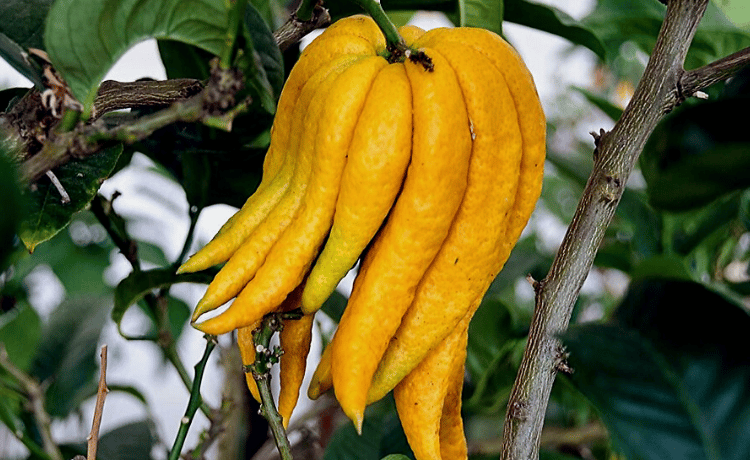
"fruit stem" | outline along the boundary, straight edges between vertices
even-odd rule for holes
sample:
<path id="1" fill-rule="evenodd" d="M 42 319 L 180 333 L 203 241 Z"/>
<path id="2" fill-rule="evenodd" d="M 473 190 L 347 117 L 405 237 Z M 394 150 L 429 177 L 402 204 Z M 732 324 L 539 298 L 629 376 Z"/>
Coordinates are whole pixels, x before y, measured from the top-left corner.
<path id="1" fill-rule="evenodd" d="M 371 16 L 383 33 L 386 41 L 386 48 L 392 56 L 394 55 L 400 58 L 408 48 L 399 33 L 396 27 L 384 11 L 380 3 L 376 0 L 354 0 L 365 12 Z"/>
<path id="2" fill-rule="evenodd" d="M 283 315 L 278 313 L 272 313 L 264 317 L 259 329 L 253 332 L 253 339 L 256 350 L 256 358 L 254 363 L 248 367 L 256 382 L 261 398 L 261 413 L 268 422 L 278 450 L 282 460 L 292 460 L 291 447 L 284 428 L 282 418 L 275 406 L 270 386 L 270 372 L 272 365 L 278 363 L 282 352 L 278 347 L 271 348 L 270 344 L 272 336 L 283 329 Z"/>

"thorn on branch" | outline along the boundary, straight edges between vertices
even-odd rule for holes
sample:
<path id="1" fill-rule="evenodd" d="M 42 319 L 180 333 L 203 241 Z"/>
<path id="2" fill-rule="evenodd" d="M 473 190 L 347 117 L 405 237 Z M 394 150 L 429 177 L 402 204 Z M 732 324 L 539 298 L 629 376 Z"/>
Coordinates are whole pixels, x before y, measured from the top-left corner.
<path id="1" fill-rule="evenodd" d="M 567 351 L 564 346 L 558 345 L 555 358 L 554 368 L 557 372 L 561 372 L 568 375 L 573 374 L 574 370 L 568 363 L 567 361 L 570 355 Z"/>
<path id="2" fill-rule="evenodd" d="M 539 281 L 535 280 L 531 274 L 527 274 L 526 278 L 527 282 L 531 285 L 534 290 L 535 294 L 538 294 L 541 290 L 543 286 L 543 281 Z"/>
<path id="3" fill-rule="evenodd" d="M 600 146 L 602 139 L 607 133 L 607 131 L 601 128 L 598 134 L 594 131 L 590 132 L 590 133 L 594 139 L 594 144 L 595 148 L 594 149 L 593 156 L 595 160 L 598 158 L 600 150 Z"/>

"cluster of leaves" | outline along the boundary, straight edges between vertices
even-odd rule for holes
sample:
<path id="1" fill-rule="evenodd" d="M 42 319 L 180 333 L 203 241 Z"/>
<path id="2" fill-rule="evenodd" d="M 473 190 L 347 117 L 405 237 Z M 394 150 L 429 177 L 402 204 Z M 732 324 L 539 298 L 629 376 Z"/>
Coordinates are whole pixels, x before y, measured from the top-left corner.
<path id="1" fill-rule="evenodd" d="M 44 49 L 88 112 L 102 76 L 127 49 L 145 38 L 155 38 L 169 78 L 207 79 L 210 59 L 226 56 L 244 72 L 245 95 L 254 101 L 229 133 L 202 125 L 181 123 L 163 128 L 138 144 L 112 147 L 95 156 L 59 167 L 55 172 L 73 201 L 63 206 L 54 187 L 44 177 L 32 190 L 16 187 L 12 145 L 0 143 L 0 195 L 4 207 L 0 220 L 0 340 L 13 364 L 45 386 L 46 412 L 58 419 L 71 415 L 95 392 L 96 345 L 105 324 L 112 320 L 119 326 L 128 308 L 136 304 L 151 322 L 145 332 L 120 331 L 127 337 L 158 342 L 166 358 L 175 359 L 174 344 L 187 322 L 190 307 L 169 292 L 174 283 L 209 281 L 211 272 L 179 277 L 173 270 L 193 244 L 191 231 L 178 258 L 167 258 L 164 248 L 131 235 L 138 218 L 123 219 L 98 192 L 102 181 L 127 167 L 136 151 L 153 160 L 152 170 L 184 189 L 192 229 L 202 209 L 216 203 L 240 206 L 258 184 L 275 105 L 287 71 L 298 55 L 295 48 L 282 55 L 270 33 L 285 20 L 287 4 L 279 1 L 167 0 L 108 2 L 101 0 L 5 0 L 0 9 L 0 56 L 41 88 L 40 66 L 25 54 L 25 48 Z M 750 73 L 711 89 L 709 102 L 685 103 L 662 122 L 646 147 L 640 167 L 646 186 L 627 189 L 596 263 L 597 274 L 624 273 L 631 282 L 624 297 L 601 290 L 581 296 L 573 322 L 598 310 L 602 322 L 573 325 L 565 339 L 574 373 L 557 381 L 547 423 L 564 435 L 546 437 L 543 458 L 583 457 L 586 448 L 599 459 L 616 452 L 631 458 L 748 458 L 750 450 L 745 434 L 750 428 L 750 370 L 741 341 L 750 325 L 744 304 L 749 284 L 750 183 L 744 173 L 750 140 L 737 114 L 750 95 Z M 635 83 L 643 65 L 622 50 L 650 53 L 665 11 L 657 0 L 603 0 L 580 22 L 553 8 L 523 0 L 382 0 L 395 22 L 405 22 L 417 10 L 443 11 L 455 25 L 483 27 L 501 33 L 504 20 L 548 32 L 590 50 L 615 83 L 578 92 L 586 97 L 581 110 L 597 109 L 616 121 L 623 110 L 611 102 L 616 83 L 627 79 Z M 464 404 L 467 433 L 475 460 L 495 455 L 507 399 L 526 341 L 533 301 L 520 295 L 519 281 L 528 274 L 543 279 L 553 257 L 534 230 L 520 241 L 471 325 Z M 362 437 L 347 425 L 337 430 L 328 443 L 324 459 L 409 458 L 410 453 L 390 400 L 370 408 Z M 590 169 L 591 142 L 581 140 L 571 148 L 550 144 L 548 173 L 539 209 L 567 223 Z M 685 66 L 695 68 L 749 45 L 750 34 L 732 25 L 712 2 L 697 34 Z M 14 379 L 0 370 L 0 420 L 42 459 L 38 428 Z M 148 458 L 157 440 L 149 420 L 120 427 L 100 438 L 102 458 Z M 48 268 L 65 288 L 64 299 L 44 321 L 32 304 L 31 278 Z M 114 287 L 102 280 L 113 253 L 126 253 L 133 272 Z M 327 0 L 333 19 L 360 11 L 353 1 Z M 550 118 L 550 136 L 576 127 L 571 113 Z M 26 91 L 15 88 L 0 91 L 0 109 L 11 108 Z M 334 321 L 340 316 L 342 297 L 334 295 L 324 310 Z M 146 404 L 140 390 L 110 382 L 110 389 L 124 391 Z M 592 426 L 601 428 L 589 440 L 575 435 Z M 139 453 L 119 444 L 138 439 Z M 147 222 L 153 233 L 164 233 L 159 223 Z M 70 445 L 64 454 L 80 453 L 83 447 Z"/>

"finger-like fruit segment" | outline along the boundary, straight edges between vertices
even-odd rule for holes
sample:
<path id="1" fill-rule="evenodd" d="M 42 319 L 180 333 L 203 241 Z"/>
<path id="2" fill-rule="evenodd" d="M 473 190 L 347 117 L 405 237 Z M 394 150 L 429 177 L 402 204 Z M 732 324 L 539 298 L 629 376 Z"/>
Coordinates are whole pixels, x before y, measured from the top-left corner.
<path id="1" fill-rule="evenodd" d="M 260 325 L 260 322 L 246 327 L 241 328 L 237 330 L 237 342 L 243 366 L 249 366 L 255 363 L 256 350 L 252 334 L 255 329 Z M 247 385 L 250 392 L 253 397 L 257 402 L 261 402 L 260 394 L 255 380 L 251 372 L 245 369 L 245 376 Z"/>
<path id="2" fill-rule="evenodd" d="M 506 251 L 510 251 L 526 225 L 541 192 L 545 156 L 546 122 L 542 107 L 531 74 L 516 51 L 504 40 L 495 34 L 484 29 L 472 28 L 458 28 L 454 29 L 436 29 L 426 33 L 423 39 L 429 34 L 434 34 L 436 40 L 448 43 L 462 43 L 475 49 L 487 57 L 488 61 L 504 76 L 509 88 L 511 97 L 515 105 L 522 137 L 524 151 L 518 180 L 520 184 L 512 212 L 509 216 L 506 244 Z"/>
<path id="3" fill-rule="evenodd" d="M 410 159 L 412 130 L 411 119 L 411 89 L 403 66 L 391 65 L 381 71 L 376 78 L 364 106 L 349 149 L 347 163 L 343 173 L 330 234 L 308 277 L 302 300 L 303 312 L 315 312 L 331 294 L 339 282 L 353 266 L 384 221 L 399 191 Z"/>
<path id="4" fill-rule="evenodd" d="M 456 348 L 456 356 L 453 362 L 453 367 L 450 372 L 447 394 L 443 403 L 439 434 L 441 459 L 446 460 L 459 460 L 468 458 L 468 449 L 461 415 L 462 397 L 462 392 L 464 380 L 468 334 L 464 333 L 462 345 Z"/>
<path id="5" fill-rule="evenodd" d="M 428 43 L 444 56 L 457 74 L 466 103 L 473 136 L 472 151 L 467 188 L 449 233 L 437 256 L 421 281 L 412 304 L 404 316 L 401 323 L 380 363 L 370 391 L 370 398 L 376 401 L 388 393 L 438 343 L 446 336 L 484 294 L 507 258 L 506 229 L 515 202 L 522 154 L 522 140 L 515 108 L 503 77 L 481 53 L 467 46 L 455 44 L 445 45 L 436 40 Z"/>
<path id="6" fill-rule="evenodd" d="M 280 372 L 279 376 L 280 388 L 278 400 L 278 411 L 282 418 L 283 426 L 287 428 L 293 411 L 297 404 L 300 389 L 304 379 L 307 360 L 310 349 L 312 337 L 312 329 L 314 322 L 314 315 L 304 315 L 298 320 L 285 320 L 283 328 L 279 336 L 280 344 L 283 354 L 280 359 Z"/>
<path id="7" fill-rule="evenodd" d="M 252 279 L 245 286 L 227 311 L 201 325 L 201 330 L 222 333 L 251 322 L 274 310 L 290 291 L 299 285 L 307 272 L 331 226 L 336 200 L 349 146 L 366 97 L 376 75 L 387 63 L 382 57 L 374 56 L 362 59 L 348 67 L 335 81 L 336 91 L 330 93 L 318 118 L 318 131 L 315 137 L 311 179 L 300 208 L 289 225 L 283 231 Z"/>
<path id="8" fill-rule="evenodd" d="M 331 364 L 332 348 L 330 344 L 324 349 L 317 367 L 311 379 L 308 389 L 308 397 L 313 400 L 318 399 L 321 395 L 329 390 L 332 386 Z"/>
<path id="9" fill-rule="evenodd" d="M 396 387 L 393 393 L 398 413 L 404 432 L 417 460 L 453 459 L 458 457 L 441 457 L 441 444 L 440 434 L 444 403 L 451 387 L 455 383 L 453 379 L 455 369 L 459 366 L 463 367 L 468 334 L 468 318 L 448 336 L 405 378 Z M 454 436 L 453 432 L 446 431 L 446 438 Z M 448 408 L 450 412 L 455 408 Z"/>
<path id="10" fill-rule="evenodd" d="M 196 321 L 203 313 L 214 309 L 223 304 L 239 293 L 249 280 L 253 278 L 273 245 L 292 220 L 301 202 L 308 184 L 313 158 L 314 144 L 318 131 L 320 116 L 326 104 L 328 94 L 333 89 L 337 78 L 351 65 L 360 58 L 354 56 L 341 56 L 333 65 L 323 68 L 311 78 L 300 96 L 300 103 L 295 113 L 295 119 L 300 120 L 302 131 L 299 140 L 299 153 L 291 183 L 285 194 L 267 217 L 236 251 L 216 276 L 195 309 L 192 320 Z M 231 327 L 222 331 L 226 332 L 236 327 Z"/>
<path id="11" fill-rule="evenodd" d="M 416 287 L 444 241 L 462 198 L 466 185 L 471 142 L 466 109 L 455 74 L 445 59 L 433 50 L 425 49 L 432 59 L 434 70 L 429 72 L 421 64 L 405 61 L 406 72 L 411 84 L 413 101 L 413 141 L 412 158 L 402 190 L 383 229 L 379 233 L 364 259 L 333 342 L 332 371 L 335 394 L 345 413 L 360 428 L 371 380 L 379 362 L 404 313 L 413 299 Z"/>

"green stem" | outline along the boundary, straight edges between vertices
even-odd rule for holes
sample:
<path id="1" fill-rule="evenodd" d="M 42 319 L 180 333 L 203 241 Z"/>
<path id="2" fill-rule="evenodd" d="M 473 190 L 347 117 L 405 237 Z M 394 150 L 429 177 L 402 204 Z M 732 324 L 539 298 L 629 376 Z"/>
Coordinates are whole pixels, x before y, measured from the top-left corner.
<path id="1" fill-rule="evenodd" d="M 190 391 L 195 385 L 195 381 L 191 379 L 184 365 L 177 352 L 175 343 L 170 334 L 170 339 L 163 341 L 167 343 L 158 342 L 165 356 L 169 362 L 173 365 L 186 388 Z M 211 411 L 210 407 L 205 402 L 201 401 L 199 409 L 210 419 Z"/>
<path id="2" fill-rule="evenodd" d="M 57 127 L 57 132 L 68 132 L 73 130 L 78 123 L 81 117 L 81 112 L 75 110 L 69 109 L 65 109 L 63 113 L 62 118 L 60 122 Z"/>
<path id="3" fill-rule="evenodd" d="M 278 348 L 269 349 L 271 339 L 275 332 L 279 331 L 283 328 L 282 315 L 277 313 L 268 315 L 264 318 L 258 331 L 254 333 L 254 343 L 256 347 L 256 359 L 253 365 L 249 366 L 257 385 L 261 398 L 261 408 L 262 414 L 267 420 L 271 429 L 278 450 L 282 460 L 292 460 L 291 447 L 284 428 L 282 418 L 276 408 L 270 388 L 270 372 L 272 365 L 278 362 L 281 352 Z"/>
<path id="4" fill-rule="evenodd" d="M 190 426 L 197 411 L 202 405 L 202 398 L 200 392 L 200 388 L 202 379 L 208 359 L 216 344 L 216 337 L 206 335 L 207 343 L 202 359 L 195 365 L 195 376 L 193 382 L 187 409 L 185 414 L 181 421 L 179 430 L 168 458 L 170 460 L 178 460 Z"/>
<path id="5" fill-rule="evenodd" d="M 180 254 L 172 266 L 175 270 L 180 266 L 187 255 L 191 247 L 198 218 L 201 212 L 201 208 L 191 206 L 189 210 L 189 214 L 190 222 L 188 231 L 182 248 Z"/>
<path id="6" fill-rule="evenodd" d="M 302 0 L 295 14 L 299 21 L 310 21 L 313 17 L 313 12 L 315 7 L 318 3 L 318 0 Z"/>
<path id="7" fill-rule="evenodd" d="M 390 52 L 404 52 L 407 48 L 397 29 L 383 9 L 380 3 L 376 0 L 354 0 L 365 12 L 371 16 L 383 33 L 385 37 L 387 48 Z"/>

